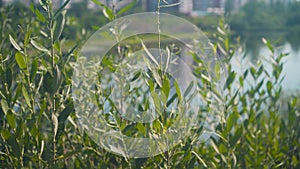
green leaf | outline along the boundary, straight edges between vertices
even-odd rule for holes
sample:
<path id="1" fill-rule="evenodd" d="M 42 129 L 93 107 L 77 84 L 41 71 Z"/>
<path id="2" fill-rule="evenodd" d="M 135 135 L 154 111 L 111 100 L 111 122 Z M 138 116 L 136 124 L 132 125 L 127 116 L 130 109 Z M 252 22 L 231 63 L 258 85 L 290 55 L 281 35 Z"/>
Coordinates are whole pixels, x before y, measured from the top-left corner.
<path id="1" fill-rule="evenodd" d="M 178 96 L 177 97 L 177 93 L 173 94 L 173 95 L 168 101 L 166 105 L 166 107 L 170 106 Z"/>
<path id="2" fill-rule="evenodd" d="M 74 112 L 74 107 L 73 102 L 69 102 L 61 113 L 59 113 L 58 120 L 59 123 L 65 122 L 65 121 L 68 117 L 73 110 Z"/>
<path id="3" fill-rule="evenodd" d="M 253 67 L 251 67 L 250 70 L 250 72 L 253 78 L 256 79 L 256 76 L 257 72 L 255 68 Z"/>
<path id="4" fill-rule="evenodd" d="M 224 88 L 225 90 L 226 88 L 230 89 L 233 82 L 234 82 L 236 75 L 237 74 L 233 71 L 231 71 L 226 81 Z"/>
<path id="5" fill-rule="evenodd" d="M 106 6 L 105 6 L 102 11 L 105 17 L 111 21 L 114 19 L 114 14 L 112 10 Z"/>
<path id="6" fill-rule="evenodd" d="M 59 40 L 60 37 L 63 31 L 65 23 L 65 17 L 66 11 L 65 11 L 61 12 L 61 13 L 58 18 L 56 24 L 53 37 L 54 41 L 54 42 L 58 40 Z"/>
<path id="7" fill-rule="evenodd" d="M 130 3 L 124 7 L 120 9 L 117 13 L 117 15 L 120 15 L 134 7 L 136 3 L 136 1 L 134 1 Z"/>
<path id="8" fill-rule="evenodd" d="M 1 134 L 5 141 L 6 140 L 10 137 L 10 132 L 6 129 L 2 129 L 1 132 Z"/>
<path id="9" fill-rule="evenodd" d="M 160 87 L 162 87 L 162 80 L 158 73 L 156 69 L 152 69 L 153 76 L 156 82 L 159 86 Z"/>
<path id="10" fill-rule="evenodd" d="M 63 11 L 64 9 L 71 0 L 66 0 L 62 6 L 55 12 L 54 19 L 56 19 L 62 12 L 63 14 Z"/>
<path id="11" fill-rule="evenodd" d="M 79 44 L 76 44 L 67 54 L 63 55 L 63 57 L 59 60 L 58 64 L 61 69 L 63 70 L 64 67 L 66 63 L 68 63 L 71 57 L 74 52 L 78 47 Z"/>
<path id="12" fill-rule="evenodd" d="M 56 136 L 58 129 L 58 118 L 57 117 L 53 112 L 51 118 L 52 119 L 53 129 L 53 138 L 56 138 Z"/>
<path id="13" fill-rule="evenodd" d="M 48 3 L 47 0 L 39 0 L 39 2 L 43 9 L 47 11 L 47 7 Z"/>
<path id="14" fill-rule="evenodd" d="M 7 114 L 7 113 L 9 109 L 9 107 L 6 100 L 2 99 L 1 98 L 1 102 L 0 103 L 1 103 L 1 107 L 4 113 Z"/>
<path id="15" fill-rule="evenodd" d="M 16 51 L 15 58 L 18 65 L 21 69 L 25 69 L 26 68 L 26 64 L 25 57 L 22 53 L 18 51 L 17 53 Z"/>
<path id="16" fill-rule="evenodd" d="M 16 123 L 18 124 L 17 127 L 15 134 L 15 137 L 18 139 L 22 139 L 23 135 L 25 131 L 26 126 L 27 127 L 25 123 L 24 122 L 26 121 L 22 120 L 20 120 Z"/>
<path id="17" fill-rule="evenodd" d="M 158 94 L 154 92 L 151 92 L 151 94 L 155 107 L 157 112 L 160 114 L 162 110 L 161 107 L 162 109 L 160 98 Z"/>
<path id="18" fill-rule="evenodd" d="M 35 15 L 36 15 L 38 20 L 44 23 L 45 23 L 46 19 L 42 13 L 37 9 L 35 9 Z"/>
<path id="19" fill-rule="evenodd" d="M 266 45 L 271 52 L 274 53 L 274 48 L 270 42 L 271 41 L 266 40 L 268 39 L 262 38 L 262 42 Z"/>
<path id="20" fill-rule="evenodd" d="M 38 133 L 38 129 L 36 125 L 32 125 L 32 129 L 31 127 L 30 132 L 33 138 L 34 137 L 35 138 L 36 137 Z"/>
<path id="21" fill-rule="evenodd" d="M 233 147 L 235 146 L 237 142 L 241 137 L 243 133 L 243 127 L 242 126 L 238 128 L 235 132 L 233 137 L 231 139 L 230 137 L 229 143 L 230 141 L 230 146 Z"/>
<path id="22" fill-rule="evenodd" d="M 150 92 L 154 92 L 154 83 L 150 80 L 148 81 L 147 81 L 150 91 Z"/>
<path id="23" fill-rule="evenodd" d="M 64 131 L 65 127 L 65 122 L 68 117 L 69 117 L 70 113 L 74 111 L 74 106 L 72 101 L 68 100 L 68 103 L 66 103 L 66 107 L 64 109 L 60 114 L 59 112 L 58 121 L 58 127 L 56 136 L 56 140 L 58 140 L 61 135 Z"/>
<path id="24" fill-rule="evenodd" d="M 64 159 L 68 159 L 68 158 L 73 156 L 74 155 L 78 153 L 82 153 L 82 150 L 78 150 L 74 151 L 68 152 L 64 154 L 57 157 L 55 158 L 59 160 Z"/>
<path id="25" fill-rule="evenodd" d="M 17 141 L 15 137 L 13 136 L 15 135 L 11 135 L 8 140 L 7 143 L 11 146 L 12 150 L 12 155 L 19 158 L 21 154 L 20 151 L 20 146 Z"/>
<path id="26" fill-rule="evenodd" d="M 182 2 L 179 2 L 171 4 L 161 5 L 160 8 L 167 8 L 180 5 L 181 3 L 182 5 Z"/>
<path id="27" fill-rule="evenodd" d="M 30 40 L 32 41 L 30 41 L 33 46 L 40 51 L 45 52 L 49 52 L 48 49 L 47 49 L 43 46 L 32 39 Z"/>
<path id="28" fill-rule="evenodd" d="M 6 119 L 11 128 L 15 129 L 16 125 L 16 122 L 14 114 L 10 111 L 9 110 L 6 116 Z"/>
<path id="29" fill-rule="evenodd" d="M 140 134 L 141 133 L 144 135 L 142 136 L 146 136 L 146 130 L 145 125 L 144 127 L 142 123 L 138 123 L 136 126 L 136 127 Z"/>
<path id="30" fill-rule="evenodd" d="M 14 76 L 13 78 L 13 71 L 12 73 L 11 68 L 7 68 L 6 71 L 6 75 L 5 73 L 6 77 L 5 75 L 6 79 L 7 87 L 10 88 L 12 84 Z"/>
<path id="31" fill-rule="evenodd" d="M 30 81 L 33 82 L 37 73 L 38 69 L 38 60 L 36 59 L 34 59 L 31 66 L 30 77 Z"/>
<path id="32" fill-rule="evenodd" d="M 157 67 L 159 67 L 159 65 L 155 58 L 151 53 L 141 39 L 141 43 L 143 48 L 148 56 Z"/>
<path id="33" fill-rule="evenodd" d="M 180 101 L 182 101 L 182 97 L 180 88 L 177 81 L 175 79 L 174 83 L 175 89 L 178 97 Z"/>
<path id="34" fill-rule="evenodd" d="M 26 87 L 25 86 L 22 86 L 22 93 L 24 97 L 25 101 L 30 108 L 31 106 L 30 100 Z"/>
<path id="35" fill-rule="evenodd" d="M 105 5 L 98 0 L 92 0 L 92 2 L 93 2 L 100 7 L 105 7 Z"/>
<path id="36" fill-rule="evenodd" d="M 267 91 L 269 95 L 272 95 L 272 91 L 273 85 L 271 81 L 268 81 L 267 84 Z"/>
<path id="37" fill-rule="evenodd" d="M 163 83 L 162 90 L 166 98 L 167 99 L 168 99 L 170 90 L 170 82 L 168 78 L 165 78 L 163 81 Z"/>
<path id="38" fill-rule="evenodd" d="M 235 112 L 232 112 L 229 116 L 227 120 L 226 126 L 227 132 L 230 132 L 232 128 L 236 123 L 238 119 L 238 112 L 234 111 Z"/>
<path id="39" fill-rule="evenodd" d="M 136 72 L 134 76 L 130 81 L 132 82 L 136 80 L 140 77 L 141 73 L 141 71 L 137 71 L 139 72 Z"/>
<path id="40" fill-rule="evenodd" d="M 17 86 L 15 95 L 14 96 L 12 103 L 15 104 L 19 97 L 20 97 L 22 88 L 22 85 L 19 83 Z"/>
<path id="41" fill-rule="evenodd" d="M 192 81 L 187 88 L 184 93 L 184 98 L 185 98 L 189 95 L 191 91 L 194 86 L 194 82 Z"/>
<path id="42" fill-rule="evenodd" d="M 201 157 L 194 151 L 192 151 L 192 155 L 193 153 L 197 158 L 203 165 L 206 169 L 207 167 L 207 165 Z"/>
<path id="43" fill-rule="evenodd" d="M 239 82 L 242 88 L 243 86 L 244 88 L 244 79 L 241 75 L 239 78 Z"/>
<path id="44" fill-rule="evenodd" d="M 31 33 L 31 28 L 28 24 L 27 28 L 24 41 L 24 46 L 27 46 L 29 44 Z"/>
<path id="45" fill-rule="evenodd" d="M 54 82 L 53 82 L 55 78 L 53 76 L 50 72 L 47 72 L 45 75 L 43 86 L 44 86 L 44 90 L 49 93 L 52 94 L 54 94 L 54 85 L 53 87 Z"/>
<path id="46" fill-rule="evenodd" d="M 227 38 L 226 36 L 225 40 L 224 44 L 225 42 L 225 49 L 227 53 L 229 50 L 229 44 L 230 44 L 228 36 Z"/>
<path id="47" fill-rule="evenodd" d="M 228 106 L 232 106 L 235 102 L 234 102 L 237 96 L 238 96 L 239 90 L 237 90 L 234 95 L 230 100 L 228 104 Z"/>
<path id="48" fill-rule="evenodd" d="M 51 94 L 53 94 L 58 90 L 61 85 L 63 80 L 62 75 L 60 69 L 56 66 L 53 73 L 47 72 L 45 76 L 44 85 L 44 87 L 45 91 Z"/>
<path id="49" fill-rule="evenodd" d="M 21 48 L 16 42 L 11 35 L 9 35 L 9 39 L 11 43 L 16 50 L 21 51 Z"/>

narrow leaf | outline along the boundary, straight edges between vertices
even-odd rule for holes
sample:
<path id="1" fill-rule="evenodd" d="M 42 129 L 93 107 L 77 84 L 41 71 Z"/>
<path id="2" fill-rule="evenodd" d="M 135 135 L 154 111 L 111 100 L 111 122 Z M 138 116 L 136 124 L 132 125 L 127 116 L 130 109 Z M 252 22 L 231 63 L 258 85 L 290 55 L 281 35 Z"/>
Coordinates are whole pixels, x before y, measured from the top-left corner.
<path id="1" fill-rule="evenodd" d="M 207 167 L 207 165 L 198 154 L 194 151 L 192 151 L 192 155 L 193 153 L 197 158 L 203 165 L 206 169 Z"/>
<path id="2" fill-rule="evenodd" d="M 52 117 L 51 117 L 53 125 L 53 138 L 56 138 L 56 136 L 58 129 L 58 121 L 57 116 L 53 113 L 52 112 Z"/>
<path id="3" fill-rule="evenodd" d="M 60 37 L 63 31 L 65 23 L 65 17 L 66 11 L 65 11 L 61 12 L 61 13 L 58 18 L 56 24 L 53 37 L 55 42 L 56 41 L 60 38 Z"/>
<path id="4" fill-rule="evenodd" d="M 141 43 L 143 48 L 150 59 L 154 62 L 157 67 L 159 67 L 159 65 L 155 58 L 148 49 L 145 45 L 141 39 Z"/>
<path id="5" fill-rule="evenodd" d="M 166 99 L 168 99 L 170 90 L 170 82 L 168 78 L 164 79 L 163 83 L 162 90 L 165 95 Z"/>
<path id="6" fill-rule="evenodd" d="M 194 82 L 192 81 L 187 88 L 184 93 L 184 98 L 186 98 L 188 96 L 192 89 L 194 85 Z"/>
<path id="7" fill-rule="evenodd" d="M 11 43 L 16 50 L 21 51 L 21 48 L 16 42 L 11 35 L 9 35 L 9 39 Z"/>
<path id="8" fill-rule="evenodd" d="M 174 84 L 176 91 L 178 97 L 181 102 L 182 98 L 182 97 L 180 88 L 177 81 L 175 79 Z"/>
<path id="9" fill-rule="evenodd" d="M 60 123 L 65 122 L 65 121 L 73 110 L 74 110 L 73 102 L 69 102 L 62 112 L 59 114 L 58 118 L 58 122 Z"/>
<path id="10" fill-rule="evenodd" d="M 54 16 L 54 18 L 57 18 L 62 12 L 67 5 L 71 0 L 66 0 L 62 6 L 57 10 Z"/>
<path id="11" fill-rule="evenodd" d="M 45 23 L 46 20 L 43 14 L 37 9 L 35 10 L 35 14 L 37 17 L 37 19 L 44 23 Z"/>
<path id="12" fill-rule="evenodd" d="M 33 46 L 37 49 L 43 52 L 48 52 L 48 49 L 47 49 L 43 46 L 32 39 L 30 40 L 32 41 L 30 41 Z"/>
<path id="13" fill-rule="evenodd" d="M 24 97 L 26 103 L 30 108 L 31 106 L 30 99 L 26 88 L 24 87 L 26 86 L 22 86 L 22 93 Z"/>
<path id="14" fill-rule="evenodd" d="M 162 87 L 162 82 L 161 78 L 158 73 L 156 69 L 153 69 L 152 72 L 155 80 L 157 84 L 161 87 Z"/>
<path id="15" fill-rule="evenodd" d="M 37 73 L 38 69 L 38 60 L 36 59 L 34 60 L 33 61 L 31 66 L 30 77 L 30 81 L 33 82 Z"/>
<path id="16" fill-rule="evenodd" d="M 99 1 L 97 0 L 90 0 L 100 7 L 104 7 L 105 5 Z"/>
<path id="17" fill-rule="evenodd" d="M 111 21 L 114 19 L 114 15 L 112 10 L 109 8 L 105 6 L 102 11 L 105 17 Z"/>
<path id="18" fill-rule="evenodd" d="M 157 112 L 160 113 L 161 111 L 161 103 L 160 98 L 158 94 L 154 92 L 151 93 L 151 94 L 155 107 Z"/>
<path id="19" fill-rule="evenodd" d="M 134 6 L 136 3 L 136 1 L 134 1 L 130 3 L 121 9 L 117 12 L 117 15 L 120 15 L 134 7 Z"/>
<path id="20" fill-rule="evenodd" d="M 175 6 L 180 6 L 178 5 L 182 4 L 182 2 L 177 2 L 179 3 L 168 4 L 159 6 L 162 8 L 167 8 Z"/>

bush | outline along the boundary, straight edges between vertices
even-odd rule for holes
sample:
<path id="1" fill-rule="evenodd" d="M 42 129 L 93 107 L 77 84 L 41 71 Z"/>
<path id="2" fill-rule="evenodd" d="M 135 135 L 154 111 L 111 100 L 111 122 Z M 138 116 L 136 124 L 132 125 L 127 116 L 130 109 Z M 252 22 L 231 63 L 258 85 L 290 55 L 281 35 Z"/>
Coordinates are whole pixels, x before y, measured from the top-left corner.
<path id="1" fill-rule="evenodd" d="M 222 54 L 228 76 L 223 87 L 224 93 L 224 110 L 221 115 L 222 119 L 212 137 L 205 143 L 199 141 L 199 137 L 202 133 L 201 126 L 193 130 L 192 135 L 185 139 L 170 150 L 154 157 L 135 159 L 126 158 L 113 154 L 98 146 L 77 124 L 78 120 L 75 113 L 73 100 L 71 95 L 72 89 L 71 79 L 74 69 L 71 64 L 77 61 L 80 44 L 73 47 L 65 44 L 70 40 L 61 36 L 65 26 L 70 26 L 65 21 L 68 16 L 63 8 L 53 11 L 51 5 L 41 0 L 42 12 L 39 8 L 32 6 L 31 10 L 35 13 L 35 19 L 21 18 L 19 29 L 12 24 L 6 8 L 1 9 L 2 26 L 1 31 L 0 52 L 0 131 L 0 168 L 300 168 L 300 128 L 300 101 L 298 95 L 281 100 L 283 93 L 281 85 L 283 78 L 282 72 L 284 65 L 282 60 L 287 54 L 277 54 L 275 49 L 269 41 L 264 39 L 264 43 L 270 50 L 269 65 L 265 65 L 260 62 L 256 66 L 252 66 L 237 73 L 230 63 L 237 53 L 236 48 L 230 41 L 230 34 L 228 25 L 221 20 L 217 32 L 218 40 L 214 44 L 215 50 Z M 125 123 L 126 133 L 139 135 L 138 126 L 129 126 Z M 159 119 L 163 129 L 167 128 L 167 122 L 161 116 Z M 195 69 L 200 70 L 201 60 L 194 59 Z M 266 66 L 271 66 L 273 70 L 267 71 Z M 109 60 L 105 63 L 109 64 L 113 60 Z M 20 34 L 15 33 L 20 30 Z"/>

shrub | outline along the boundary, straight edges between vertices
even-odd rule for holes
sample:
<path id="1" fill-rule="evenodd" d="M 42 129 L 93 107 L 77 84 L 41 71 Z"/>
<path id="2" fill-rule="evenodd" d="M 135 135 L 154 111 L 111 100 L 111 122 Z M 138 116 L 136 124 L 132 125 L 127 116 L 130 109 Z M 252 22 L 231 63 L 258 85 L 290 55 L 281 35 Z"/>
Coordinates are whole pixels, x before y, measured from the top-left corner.
<path id="1" fill-rule="evenodd" d="M 223 57 L 223 62 L 226 66 L 228 76 L 224 85 L 224 103 L 225 109 L 222 113 L 222 119 L 212 137 L 205 143 L 199 141 L 199 137 L 202 133 L 201 127 L 195 129 L 190 137 L 186 138 L 170 150 L 154 157 L 135 159 L 125 158 L 108 152 L 97 145 L 77 124 L 77 120 L 71 95 L 71 79 L 74 69 L 71 64 L 77 61 L 80 44 L 73 47 L 65 44 L 69 41 L 61 36 L 64 28 L 67 15 L 64 6 L 56 11 L 52 10 L 52 4 L 41 0 L 41 9 L 33 6 L 31 8 L 35 15 L 35 19 L 31 20 L 27 18 L 21 19 L 19 28 L 12 26 L 6 7 L 1 9 L 1 16 L 2 22 L 0 48 L 0 118 L 0 164 L 1 168 L 300 168 L 300 128 L 300 101 L 298 95 L 281 100 L 283 94 L 281 83 L 284 78 L 282 72 L 284 65 L 282 60 L 287 54 L 278 54 L 270 42 L 264 39 L 264 43 L 270 50 L 269 65 L 265 65 L 260 62 L 256 66 L 252 66 L 239 72 L 235 70 L 231 62 L 238 53 L 235 46 L 230 42 L 230 34 L 228 25 L 221 20 L 219 25 L 214 50 L 219 50 Z M 125 124 L 128 134 L 139 132 L 136 125 L 130 128 Z M 114 18 L 112 10 L 106 7 L 110 16 L 106 14 L 109 19 Z M 166 120 L 161 120 L 162 125 L 166 127 Z M 201 60 L 195 60 L 196 65 L 200 65 Z M 271 71 L 265 68 L 271 66 Z M 15 33 L 18 28 L 20 34 Z"/>

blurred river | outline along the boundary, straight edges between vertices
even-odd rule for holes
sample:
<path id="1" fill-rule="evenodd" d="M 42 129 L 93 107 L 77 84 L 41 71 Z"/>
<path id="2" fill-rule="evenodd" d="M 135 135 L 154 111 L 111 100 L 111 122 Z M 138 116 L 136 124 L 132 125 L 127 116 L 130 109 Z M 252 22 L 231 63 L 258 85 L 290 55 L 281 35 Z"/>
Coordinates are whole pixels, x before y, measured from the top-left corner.
<path id="1" fill-rule="evenodd" d="M 243 41 L 244 47 L 246 50 L 244 54 L 245 58 L 242 64 L 248 64 L 248 66 L 251 64 L 256 64 L 258 60 L 262 60 L 264 64 L 269 71 L 272 66 L 265 60 L 269 60 L 270 53 L 268 48 L 262 43 L 262 37 L 267 37 L 274 45 L 277 56 L 281 53 L 286 53 L 290 54 L 283 59 L 284 63 L 283 74 L 285 77 L 284 81 L 282 82 L 283 88 L 286 92 L 290 93 L 300 89 L 300 37 L 291 37 L 294 39 L 292 40 L 285 37 L 280 34 L 275 35 L 273 34 L 253 35 L 249 34 Z"/>

